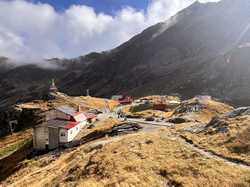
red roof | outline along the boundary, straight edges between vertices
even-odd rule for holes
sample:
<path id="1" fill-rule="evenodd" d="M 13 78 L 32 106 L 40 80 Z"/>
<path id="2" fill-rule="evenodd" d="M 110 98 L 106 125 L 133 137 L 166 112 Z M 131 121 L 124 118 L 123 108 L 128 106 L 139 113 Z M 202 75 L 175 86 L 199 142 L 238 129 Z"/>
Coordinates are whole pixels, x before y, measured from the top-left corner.
<path id="1" fill-rule="evenodd" d="M 87 119 L 91 119 L 96 118 L 96 115 L 92 113 L 86 113 L 83 115 L 85 115 Z"/>
<path id="2" fill-rule="evenodd" d="M 125 97 L 123 98 L 118 100 L 120 104 L 128 104 L 132 103 L 133 99 L 130 97 Z"/>
<path id="3" fill-rule="evenodd" d="M 65 125 L 64 126 L 65 129 L 70 129 L 74 127 L 80 123 L 78 122 L 70 122 Z"/>
<path id="4" fill-rule="evenodd" d="M 86 120 L 87 118 L 85 114 L 83 113 L 78 113 L 73 117 L 76 122 L 82 122 Z"/>

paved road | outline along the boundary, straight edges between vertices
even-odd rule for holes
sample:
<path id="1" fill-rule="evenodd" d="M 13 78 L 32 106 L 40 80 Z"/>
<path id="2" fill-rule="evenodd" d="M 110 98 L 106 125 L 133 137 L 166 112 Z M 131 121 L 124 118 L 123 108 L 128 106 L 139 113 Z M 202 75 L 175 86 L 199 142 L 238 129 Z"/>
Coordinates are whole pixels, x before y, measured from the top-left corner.
<path id="1" fill-rule="evenodd" d="M 161 122 L 149 121 L 145 121 L 145 119 L 141 118 L 134 119 L 132 118 L 127 118 L 126 121 L 131 122 L 143 124 L 154 125 L 152 126 L 167 127 L 173 127 L 174 125 L 174 124 L 166 122 Z"/>

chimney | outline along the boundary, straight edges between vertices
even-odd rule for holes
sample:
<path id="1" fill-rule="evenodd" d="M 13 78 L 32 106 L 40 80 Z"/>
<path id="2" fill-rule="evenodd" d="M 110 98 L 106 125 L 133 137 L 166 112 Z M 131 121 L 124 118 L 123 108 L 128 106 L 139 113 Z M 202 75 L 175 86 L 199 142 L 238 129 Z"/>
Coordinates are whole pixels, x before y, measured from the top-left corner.
<path id="1" fill-rule="evenodd" d="M 77 111 L 80 112 L 81 112 L 81 106 L 79 104 L 78 107 Z"/>

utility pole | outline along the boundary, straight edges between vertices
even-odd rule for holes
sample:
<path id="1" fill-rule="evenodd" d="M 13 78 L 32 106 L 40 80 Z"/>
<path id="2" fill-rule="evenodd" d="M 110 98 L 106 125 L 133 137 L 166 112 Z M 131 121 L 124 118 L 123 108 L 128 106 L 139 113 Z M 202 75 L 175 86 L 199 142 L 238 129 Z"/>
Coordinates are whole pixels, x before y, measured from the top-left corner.
<path id="1" fill-rule="evenodd" d="M 105 102 L 105 110 L 108 114 L 109 113 L 111 112 L 111 108 L 109 106 L 109 102 L 106 98 L 104 102 Z"/>

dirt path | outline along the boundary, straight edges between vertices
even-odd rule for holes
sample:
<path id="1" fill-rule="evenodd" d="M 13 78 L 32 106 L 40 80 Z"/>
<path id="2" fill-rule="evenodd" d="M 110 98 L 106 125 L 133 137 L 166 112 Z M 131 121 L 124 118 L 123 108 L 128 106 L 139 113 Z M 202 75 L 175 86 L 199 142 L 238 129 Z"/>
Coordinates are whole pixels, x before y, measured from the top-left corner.
<path id="1" fill-rule="evenodd" d="M 175 134 L 173 134 L 173 138 L 177 138 L 181 141 L 186 145 L 197 152 L 204 156 L 208 158 L 212 158 L 213 159 L 222 161 L 227 164 L 250 170 L 250 164 L 242 160 L 231 158 L 226 157 L 210 150 L 207 150 L 203 148 L 198 145 L 196 145 L 191 141 L 193 140 L 189 140 L 183 136 L 177 133 Z M 146 121 L 143 119 L 126 119 L 127 122 L 132 122 L 140 124 L 143 128 L 144 133 L 145 132 L 149 132 L 155 130 L 156 130 L 162 127 L 166 127 L 170 128 L 174 126 L 175 125 L 170 123 L 164 122 L 157 122 L 151 121 L 153 122 L 147 121 Z"/>
<path id="2" fill-rule="evenodd" d="M 250 170 L 250 164 L 242 160 L 226 157 L 210 150 L 207 150 L 201 147 L 200 146 L 193 143 L 192 140 L 190 140 L 183 136 L 179 135 L 179 137 L 178 138 L 182 140 L 187 146 L 203 155 L 204 156 L 208 158 L 210 158 L 221 161 L 230 165 L 239 167 L 245 169 Z"/>

